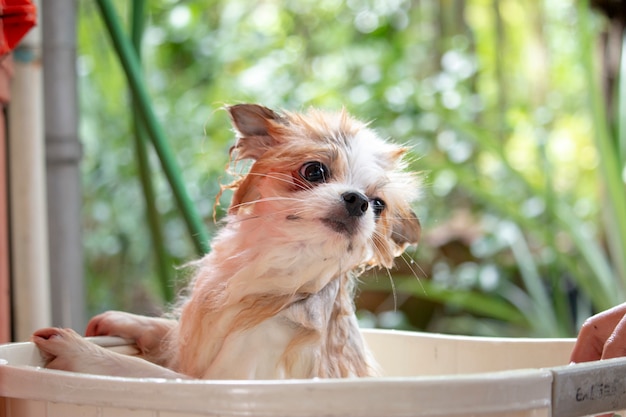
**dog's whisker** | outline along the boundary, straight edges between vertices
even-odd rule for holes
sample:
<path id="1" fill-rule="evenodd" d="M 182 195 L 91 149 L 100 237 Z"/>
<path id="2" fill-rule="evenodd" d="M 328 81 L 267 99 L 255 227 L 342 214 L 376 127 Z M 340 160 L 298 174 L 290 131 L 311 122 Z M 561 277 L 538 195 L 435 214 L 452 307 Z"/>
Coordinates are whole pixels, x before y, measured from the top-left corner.
<path id="1" fill-rule="evenodd" d="M 304 191 L 309 189 L 297 181 L 294 181 L 293 175 L 282 173 L 277 172 L 269 173 L 263 173 L 251 172 L 247 175 L 252 176 L 273 179 L 285 183 L 289 184 L 295 187 L 299 190 Z"/>
<path id="2" fill-rule="evenodd" d="M 236 204 L 231 206 L 231 208 L 239 209 L 239 208 L 253 205 L 264 202 L 282 201 L 291 202 L 303 202 L 304 200 L 299 198 L 279 196 L 274 196 L 272 197 L 264 197 L 253 201 L 249 201 Z"/>
<path id="3" fill-rule="evenodd" d="M 391 286 L 393 301 L 393 311 L 397 311 L 398 306 L 397 303 L 397 296 L 395 284 L 390 270 L 386 268 L 385 269 Z"/>
<path id="4" fill-rule="evenodd" d="M 268 173 L 250 172 L 247 176 L 252 176 L 266 178 L 274 179 L 280 181 L 291 183 L 292 183 L 293 179 L 291 175 L 283 174 L 285 173 L 276 172 Z"/>
<path id="5" fill-rule="evenodd" d="M 410 262 L 405 259 L 405 255 L 403 254 L 400 258 L 404 261 L 406 266 L 408 267 L 411 272 L 413 276 L 417 281 L 421 288 L 424 294 L 427 295 L 427 292 L 418 273 L 417 272 L 414 268 L 414 266 L 418 268 L 424 277 L 426 275 L 425 272 L 418 263 L 415 262 L 413 258 L 407 255 L 410 258 Z"/>

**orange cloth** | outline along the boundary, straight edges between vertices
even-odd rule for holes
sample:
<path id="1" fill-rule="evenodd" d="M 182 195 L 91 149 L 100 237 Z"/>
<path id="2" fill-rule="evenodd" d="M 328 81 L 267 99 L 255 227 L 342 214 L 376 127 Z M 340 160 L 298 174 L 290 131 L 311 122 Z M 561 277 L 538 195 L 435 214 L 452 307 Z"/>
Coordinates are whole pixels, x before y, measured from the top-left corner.
<path id="1" fill-rule="evenodd" d="M 0 0 L 0 55 L 6 54 L 12 50 L 22 38 L 37 22 L 37 10 L 35 5 L 29 0 Z"/>

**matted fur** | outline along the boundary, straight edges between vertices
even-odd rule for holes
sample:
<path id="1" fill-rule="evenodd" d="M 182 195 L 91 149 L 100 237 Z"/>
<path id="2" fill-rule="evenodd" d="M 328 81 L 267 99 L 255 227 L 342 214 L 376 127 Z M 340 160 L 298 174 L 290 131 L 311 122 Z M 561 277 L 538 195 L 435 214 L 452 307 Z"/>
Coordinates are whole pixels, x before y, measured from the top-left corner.
<path id="1" fill-rule="evenodd" d="M 421 227 L 410 206 L 419 189 L 416 177 L 406 171 L 405 149 L 380 139 L 367 125 L 351 117 L 344 111 L 333 113 L 311 110 L 305 113 L 277 113 L 259 105 L 243 104 L 228 108 L 238 138 L 230 154 L 234 163 L 244 159 L 253 160 L 250 170 L 227 187 L 235 191 L 223 226 L 211 244 L 211 252 L 193 264 L 195 274 L 176 312 L 177 320 L 144 317 L 121 312 L 106 312 L 93 318 L 87 328 L 87 336 L 116 335 L 135 340 L 144 360 L 120 355 L 87 342 L 71 330 L 50 328 L 37 331 L 33 337 L 51 368 L 120 376 L 185 377 L 212 379 L 258 379 L 373 376 L 377 374 L 377 366 L 361 338 L 353 305 L 355 280 L 364 269 L 377 266 L 389 269 L 408 244 L 417 244 Z"/>
<path id="2" fill-rule="evenodd" d="M 418 191 L 417 179 L 405 170 L 404 148 L 383 141 L 365 124 L 354 119 L 345 112 L 329 113 L 313 110 L 304 113 L 276 113 L 260 106 L 242 105 L 228 108 L 239 138 L 231 152 L 234 160 L 254 159 L 249 173 L 233 183 L 234 195 L 225 224 L 214 241 L 211 253 L 198 262 L 190 297 L 181 308 L 180 325 L 172 339 L 177 349 L 171 366 L 180 372 L 202 378 L 295 378 L 363 376 L 375 374 L 376 367 L 360 337 L 353 308 L 354 280 L 362 268 L 379 265 L 388 268 L 408 244 L 415 244 L 419 237 L 419 224 L 409 205 Z M 378 219 L 368 209 L 352 236 L 331 230 L 320 220 L 325 216 L 342 218 L 346 214 L 340 195 L 355 190 L 369 197 L 382 199 L 387 206 Z M 328 181 L 315 185 L 307 184 L 299 175 L 300 166 L 309 161 L 322 161 L 330 170 Z M 276 352 L 268 358 L 267 350 Z"/>

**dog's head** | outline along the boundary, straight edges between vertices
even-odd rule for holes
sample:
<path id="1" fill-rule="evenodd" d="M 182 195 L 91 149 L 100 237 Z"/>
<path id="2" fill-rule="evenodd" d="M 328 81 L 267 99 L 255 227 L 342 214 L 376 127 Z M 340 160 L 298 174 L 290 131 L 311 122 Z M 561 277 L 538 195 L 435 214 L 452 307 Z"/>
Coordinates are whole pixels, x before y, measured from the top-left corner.
<path id="1" fill-rule="evenodd" d="M 352 118 L 344 111 L 333 113 L 311 110 L 306 113 L 277 113 L 260 105 L 240 104 L 228 108 L 238 139 L 231 151 L 232 160 L 252 159 L 254 163 L 247 174 L 233 184 L 234 192 L 229 214 L 233 216 L 250 216 L 268 219 L 272 233 L 282 233 L 291 238 L 318 242 L 334 254 L 320 253 L 323 258 L 339 255 L 352 268 L 365 264 L 391 267 L 395 257 L 400 255 L 408 245 L 417 244 L 420 234 L 420 223 L 409 205 L 417 197 L 418 185 L 415 176 L 406 171 L 406 164 L 403 159 L 406 149 L 380 139 L 367 125 Z"/>

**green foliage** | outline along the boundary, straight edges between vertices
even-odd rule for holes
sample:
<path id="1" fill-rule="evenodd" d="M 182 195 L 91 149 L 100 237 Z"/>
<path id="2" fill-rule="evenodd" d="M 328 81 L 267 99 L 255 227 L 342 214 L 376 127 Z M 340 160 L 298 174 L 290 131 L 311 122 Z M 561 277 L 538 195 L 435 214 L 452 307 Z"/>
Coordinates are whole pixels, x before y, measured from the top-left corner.
<path id="1" fill-rule="evenodd" d="M 596 78 L 598 71 L 593 44 L 602 23 L 583 2 L 556 0 L 353 1 L 330 0 L 200 1 L 149 0 L 141 56 L 155 111 L 174 149 L 191 196 L 211 231 L 213 211 L 224 212 L 213 204 L 221 183 L 229 181 L 224 172 L 233 135 L 222 105 L 241 102 L 258 102 L 274 108 L 298 109 L 309 106 L 337 109 L 343 106 L 358 117 L 370 121 L 381 134 L 412 146 L 415 170 L 424 172 L 423 200 L 416 209 L 426 233 L 418 251 L 398 263 L 393 280 L 380 279 L 376 271 L 364 281 L 359 306 L 374 312 L 374 320 L 396 307 L 403 326 L 449 332 L 543 336 L 570 336 L 589 313 L 623 301 L 626 278 L 620 260 L 626 259 L 626 203 L 617 139 L 624 126 L 610 127 Z M 95 5 L 85 1 L 80 3 L 79 62 L 84 160 L 84 220 L 90 307 L 92 314 L 109 307 L 150 313 L 162 307 L 135 163 L 129 93 Z M 166 247 L 175 266 L 192 259 L 194 251 L 164 177 L 155 170 L 156 206 L 163 220 Z M 118 12 L 127 21 L 127 2 L 116 1 Z M 154 155 L 150 155 L 151 167 L 159 167 Z M 622 85 L 621 112 L 626 100 Z"/>

